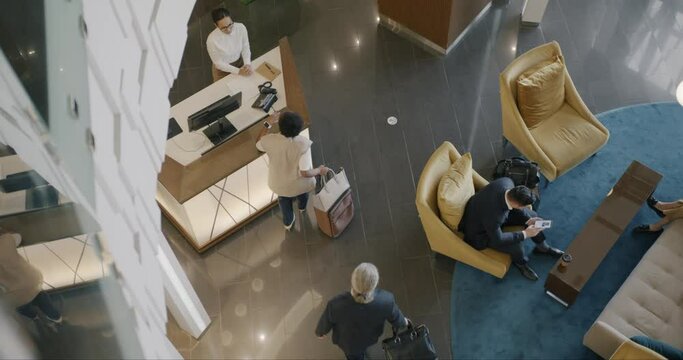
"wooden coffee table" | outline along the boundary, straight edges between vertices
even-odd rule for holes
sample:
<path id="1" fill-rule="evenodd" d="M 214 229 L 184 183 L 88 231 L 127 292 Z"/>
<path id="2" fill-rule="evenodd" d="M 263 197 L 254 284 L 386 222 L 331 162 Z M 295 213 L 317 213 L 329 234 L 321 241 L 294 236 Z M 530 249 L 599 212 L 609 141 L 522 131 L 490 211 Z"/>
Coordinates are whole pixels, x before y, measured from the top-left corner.
<path id="1" fill-rule="evenodd" d="M 584 227 L 565 251 L 573 257 L 572 261 L 561 272 L 559 266 L 561 259 L 557 262 L 550 272 L 545 284 L 546 293 L 567 307 L 573 304 L 580 292 L 611 248 L 626 228 L 646 200 L 652 193 L 663 176 L 637 161 L 633 161 L 625 172 L 610 191 Z"/>

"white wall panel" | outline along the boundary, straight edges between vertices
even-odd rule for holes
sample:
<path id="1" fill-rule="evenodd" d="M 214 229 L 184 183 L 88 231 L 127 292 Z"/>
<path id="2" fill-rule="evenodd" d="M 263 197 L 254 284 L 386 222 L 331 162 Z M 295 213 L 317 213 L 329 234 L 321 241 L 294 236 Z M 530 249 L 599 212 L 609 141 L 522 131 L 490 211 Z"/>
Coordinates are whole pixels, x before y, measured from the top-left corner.
<path id="1" fill-rule="evenodd" d="M 168 82 L 164 76 L 161 70 L 162 65 L 159 58 L 152 52 L 150 52 L 144 69 L 143 80 L 143 85 L 141 97 L 141 114 L 151 132 L 153 144 L 157 144 L 156 148 L 160 155 L 164 153 L 166 133 L 170 111 L 170 103 L 168 100 L 168 90 L 171 86 L 173 82 Z"/>
<path id="2" fill-rule="evenodd" d="M 141 27 L 143 29 L 147 29 L 150 23 L 152 13 L 153 13 L 155 2 L 154 0 L 125 0 L 129 6 L 129 7 L 134 19 L 134 23 Z M 180 25 L 185 26 L 186 22 Z"/>
<path id="3" fill-rule="evenodd" d="M 192 11 L 194 2 L 187 0 L 161 0 L 154 23 L 154 26 L 159 34 L 165 34 L 161 38 L 162 45 L 173 74 L 176 74 L 179 68 L 187 36 L 187 32 L 177 26 L 177 24 L 186 24 Z"/>
<path id="4" fill-rule="evenodd" d="M 87 78 L 89 100 L 89 114 L 96 148 L 90 155 L 95 166 L 94 187 L 94 203 L 87 201 L 68 173 L 41 138 L 46 133 L 38 121 L 30 101 L 4 57 L 0 59 L 0 139 L 12 139 L 11 144 L 24 160 L 60 191 L 85 207 L 98 221 L 119 274 L 122 291 L 136 319 L 136 330 L 145 356 L 152 358 L 170 358 L 180 356 L 165 336 L 166 310 L 165 298 L 171 300 L 169 307 L 180 324 L 197 337 L 211 321 L 161 233 L 159 208 L 155 201 L 157 175 L 163 159 L 170 105 L 167 96 L 178 70 L 187 34 L 187 22 L 194 4 L 194 0 L 84 0 L 83 16 L 88 29 L 86 41 L 87 68 L 82 69 Z M 97 276 L 97 270 L 83 269 L 77 276 L 85 279 Z M 67 246 L 59 249 L 62 257 L 73 260 L 68 250 L 77 246 Z M 48 247 L 29 251 L 34 258 Z"/>
<path id="5" fill-rule="evenodd" d="M 107 85 L 110 89 L 117 89 L 120 78 L 122 59 L 130 55 L 122 50 L 122 44 L 124 39 L 123 34 L 115 16 L 112 16 L 113 9 L 109 1 L 89 1 L 83 1 L 83 15 L 86 20 L 88 28 L 88 34 L 86 40 L 86 44 L 88 51 L 93 57 Z"/>

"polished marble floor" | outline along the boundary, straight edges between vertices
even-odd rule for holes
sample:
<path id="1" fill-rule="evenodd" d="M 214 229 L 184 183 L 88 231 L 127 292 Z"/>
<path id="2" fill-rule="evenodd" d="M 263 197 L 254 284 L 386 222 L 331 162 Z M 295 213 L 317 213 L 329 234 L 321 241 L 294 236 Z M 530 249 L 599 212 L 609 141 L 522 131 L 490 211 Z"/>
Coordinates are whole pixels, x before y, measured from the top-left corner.
<path id="1" fill-rule="evenodd" d="M 312 333 L 325 301 L 348 288 L 350 271 L 361 261 L 372 261 L 380 268 L 380 286 L 394 293 L 402 310 L 415 322 L 427 324 L 441 358 L 450 358 L 450 297 L 454 261 L 431 254 L 414 207 L 415 186 L 428 155 L 443 141 L 452 141 L 460 151 L 472 151 L 475 168 L 488 177 L 496 161 L 513 153 L 515 149 L 502 147 L 498 74 L 516 55 L 552 39 L 560 42 L 570 74 L 586 104 L 596 113 L 631 104 L 673 100 L 675 87 L 683 78 L 683 1 L 551 0 L 542 24 L 536 28 L 520 28 L 521 0 L 494 1 L 490 10 L 447 57 L 438 57 L 378 26 L 376 4 L 373 0 L 257 0 L 246 7 L 235 1 L 199 1 L 189 25 L 190 33 L 180 74 L 171 94 L 171 101 L 181 99 L 211 82 L 203 43 L 211 27 L 207 12 L 219 3 L 227 3 L 238 21 L 247 23 L 256 57 L 281 36 L 289 34 L 311 112 L 314 162 L 345 168 L 353 186 L 357 212 L 349 229 L 339 239 L 329 240 L 318 231 L 310 214 L 298 220 L 294 232 L 285 232 L 276 208 L 201 256 L 192 250 L 168 221 L 164 220 L 163 229 L 214 322 L 197 342 L 170 322 L 168 335 L 186 358 L 339 358 L 343 354 L 327 340 L 318 340 Z M 397 126 L 389 126 L 385 120 L 390 114 L 399 117 Z M 382 357 L 380 347 L 371 348 L 372 357 Z M 506 276 L 522 276 L 513 270 Z"/>

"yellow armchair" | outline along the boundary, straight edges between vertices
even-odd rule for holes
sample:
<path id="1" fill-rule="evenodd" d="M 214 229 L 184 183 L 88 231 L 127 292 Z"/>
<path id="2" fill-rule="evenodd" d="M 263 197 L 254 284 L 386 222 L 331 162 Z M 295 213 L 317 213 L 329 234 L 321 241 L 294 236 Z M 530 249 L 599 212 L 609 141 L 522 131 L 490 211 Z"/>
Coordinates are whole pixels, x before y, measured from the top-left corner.
<path id="1" fill-rule="evenodd" d="M 464 263 L 500 278 L 504 277 L 510 265 L 511 260 L 509 255 L 492 249 L 476 250 L 463 240 L 463 234 L 451 231 L 440 219 L 437 201 L 437 191 L 441 179 L 453 162 L 461 156 L 451 142 L 444 142 L 432 155 L 424 167 L 417 186 L 416 203 L 418 213 L 429 243 L 431 250 Z M 488 181 L 481 177 L 477 172 L 473 170 L 473 179 L 475 190 L 477 191 L 487 185 Z"/>
<path id="2" fill-rule="evenodd" d="M 556 113 L 532 128 L 528 127 L 522 117 L 517 105 L 517 79 L 526 70 L 541 62 L 563 56 L 558 43 L 554 41 L 529 50 L 511 62 L 500 75 L 500 88 L 503 136 L 517 148 L 526 158 L 538 163 L 544 176 L 551 182 L 596 153 L 608 140 L 609 132 L 592 114 L 579 95 L 565 67 L 564 71 L 565 83 L 564 87 L 565 93 L 564 104 Z"/>

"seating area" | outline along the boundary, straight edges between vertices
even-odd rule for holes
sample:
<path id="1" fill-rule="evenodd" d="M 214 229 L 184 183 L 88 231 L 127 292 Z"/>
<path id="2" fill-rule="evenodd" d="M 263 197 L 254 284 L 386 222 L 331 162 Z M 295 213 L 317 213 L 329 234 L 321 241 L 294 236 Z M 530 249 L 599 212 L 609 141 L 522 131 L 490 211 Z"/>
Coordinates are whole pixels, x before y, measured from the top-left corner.
<path id="1" fill-rule="evenodd" d="M 438 205 L 437 193 L 441 179 L 449 169 L 461 156 L 451 142 L 444 142 L 432 155 L 425 166 L 417 186 L 416 204 L 420 219 L 432 251 L 444 255 L 472 266 L 499 278 L 503 278 L 509 269 L 511 261 L 508 255 L 492 249 L 487 249 L 480 251 L 473 248 L 464 241 L 462 233 L 452 230 L 441 220 Z M 475 190 L 479 190 L 489 183 L 475 171 L 471 169 L 470 163 L 471 176 Z M 464 212 L 464 203 L 462 211 Z"/>
<path id="2" fill-rule="evenodd" d="M 620 359 L 622 355 L 618 354 L 628 348 L 642 349 L 629 338 L 636 336 L 645 336 L 663 342 L 683 350 L 683 286 L 683 245 L 683 220 L 679 219 L 672 222 L 654 243 L 607 305 L 583 339 L 585 345 L 605 359 Z M 651 358 L 646 352 L 629 358 Z M 665 359 L 660 356 L 654 358 Z"/>
<path id="3" fill-rule="evenodd" d="M 564 64 L 564 59 L 558 43 L 553 41 L 530 50 L 510 63 L 500 75 L 500 88 L 503 135 L 525 158 L 538 164 L 542 175 L 550 182 L 566 174 L 602 149 L 610 139 L 610 132 L 590 111 L 578 93 Z M 641 336 L 683 349 L 683 272 L 679 265 L 683 263 L 683 219 L 673 222 L 648 250 L 603 310 L 583 338 L 583 344 L 604 359 L 664 359 L 661 355 L 631 340 L 635 336 Z M 490 183 L 472 169 L 471 153 L 461 155 L 452 143 L 446 141 L 434 151 L 424 166 L 418 182 L 415 201 L 421 222 L 431 250 L 501 279 L 505 278 L 511 264 L 510 255 L 492 249 L 476 250 L 466 242 L 458 226 L 469 198 Z M 642 204 L 642 199 L 636 200 L 635 194 L 630 195 L 634 203 Z M 615 219 L 602 221 L 610 226 Z M 573 286 L 582 286 L 577 279 Z M 643 177 L 641 186 L 647 184 Z M 616 232 L 616 225 L 611 225 Z"/>
<path id="4" fill-rule="evenodd" d="M 580 96 L 564 64 L 564 59 L 559 44 L 554 41 L 535 48 L 519 56 L 508 65 L 500 75 L 500 88 L 503 136 L 528 159 L 538 163 L 544 176 L 551 182 L 599 151 L 609 139 L 609 131 L 596 119 Z"/>

